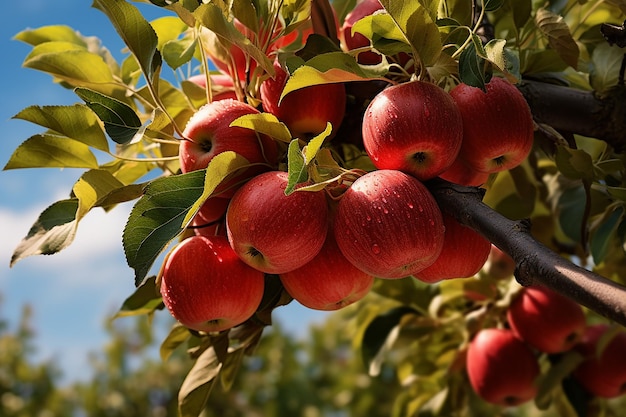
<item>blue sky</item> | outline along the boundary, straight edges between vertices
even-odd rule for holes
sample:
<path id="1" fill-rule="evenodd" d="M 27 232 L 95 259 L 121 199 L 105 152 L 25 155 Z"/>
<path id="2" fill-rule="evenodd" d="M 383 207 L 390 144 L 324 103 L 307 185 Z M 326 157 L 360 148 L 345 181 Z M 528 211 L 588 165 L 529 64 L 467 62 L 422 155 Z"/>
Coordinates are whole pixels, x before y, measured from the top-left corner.
<path id="1" fill-rule="evenodd" d="M 52 359 L 60 366 L 67 380 L 88 377 L 88 352 L 93 352 L 105 344 L 107 339 L 103 324 L 117 309 L 134 288 L 132 270 L 126 265 L 121 244 L 121 233 L 131 205 L 122 205 L 107 214 L 98 211 L 91 213 L 81 223 L 76 240 L 71 247 L 55 255 L 30 257 L 9 268 L 11 254 L 42 210 L 55 201 L 66 197 L 82 170 L 31 169 L 0 172 L 0 224 L 2 231 L 0 242 L 0 315 L 16 324 L 23 305 L 28 304 L 34 307 L 33 323 L 36 336 L 38 359 Z M 21 30 L 48 25 L 65 24 L 88 36 L 98 36 L 117 58 L 124 46 L 104 14 L 92 8 L 90 0 L 22 0 L 5 4 L 0 19 L 0 46 L 3 58 L 0 68 L 2 97 L 0 101 L 0 165 L 4 166 L 15 148 L 28 137 L 42 131 L 41 127 L 11 118 L 22 109 L 33 104 L 44 105 L 71 104 L 79 101 L 73 93 L 53 83 L 50 76 L 21 66 L 22 61 L 30 50 L 30 46 L 11 39 Z M 326 315 L 303 308 L 294 302 L 276 311 L 276 318 L 289 330 L 302 334 L 308 323 Z M 162 15 L 156 6 L 140 5 L 149 20 Z"/>

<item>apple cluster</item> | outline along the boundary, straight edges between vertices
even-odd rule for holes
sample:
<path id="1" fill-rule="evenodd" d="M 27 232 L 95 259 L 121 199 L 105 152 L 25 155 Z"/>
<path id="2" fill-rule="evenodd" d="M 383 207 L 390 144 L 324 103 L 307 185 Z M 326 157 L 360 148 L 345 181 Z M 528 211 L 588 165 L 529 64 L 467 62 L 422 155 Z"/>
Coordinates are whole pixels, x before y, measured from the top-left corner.
<path id="1" fill-rule="evenodd" d="M 537 394 L 539 380 L 542 374 L 540 360 L 544 354 L 552 363 L 572 353 L 579 354 L 577 365 L 567 377 L 577 382 L 591 395 L 603 398 L 613 398 L 626 393 L 626 360 L 623 353 L 626 348 L 626 332 L 616 330 L 606 324 L 588 324 L 582 308 L 570 299 L 545 287 L 523 287 L 510 304 L 506 314 L 506 326 L 499 328 L 483 328 L 476 333 L 468 346 L 466 363 L 469 382 L 476 393 L 487 402 L 502 406 L 515 406 L 533 399 Z"/>

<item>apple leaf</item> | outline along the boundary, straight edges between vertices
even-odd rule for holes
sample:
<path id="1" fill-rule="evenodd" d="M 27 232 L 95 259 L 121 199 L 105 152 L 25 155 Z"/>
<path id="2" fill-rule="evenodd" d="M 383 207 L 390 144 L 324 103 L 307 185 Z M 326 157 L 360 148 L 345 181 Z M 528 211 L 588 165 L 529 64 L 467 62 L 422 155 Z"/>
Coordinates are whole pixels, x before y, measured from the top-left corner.
<path id="1" fill-rule="evenodd" d="M 371 321 L 365 330 L 361 346 L 362 352 L 362 359 L 371 376 L 375 376 L 379 374 L 384 354 L 389 350 L 397 338 L 400 329 L 399 325 L 401 320 L 405 315 L 410 314 L 419 315 L 418 311 L 409 306 L 400 306 L 392 309 L 385 313 L 378 316 Z"/>
<path id="2" fill-rule="evenodd" d="M 539 410 L 546 410 L 550 405 L 555 390 L 559 388 L 563 380 L 569 376 L 584 359 L 583 355 L 573 349 L 561 356 L 557 362 L 552 364 L 547 372 L 541 376 L 538 385 L 538 393 L 535 399 L 535 404 Z"/>
<path id="3" fill-rule="evenodd" d="M 54 203 L 43 211 L 38 218 L 29 231 L 26 237 L 19 243 L 12 256 L 10 263 L 11 267 L 18 261 L 28 256 L 37 255 L 48 255 L 56 253 L 70 245 L 75 236 L 77 224 L 76 215 L 79 203 L 77 198 L 70 198 L 72 199 L 61 200 Z"/>
<path id="4" fill-rule="evenodd" d="M 545 8 L 539 8 L 536 13 L 535 19 L 537 26 L 542 33 L 548 38 L 548 42 L 551 48 L 555 50 L 559 57 L 572 68 L 577 69 L 578 65 L 578 60 L 580 52 L 577 43 L 573 38 L 567 24 L 561 16 Z"/>
<path id="5" fill-rule="evenodd" d="M 393 19 L 388 13 L 376 13 L 368 16 L 361 19 L 354 24 L 352 28 L 352 33 L 360 33 L 367 38 L 371 40 L 374 47 L 383 54 L 388 55 L 394 55 L 400 52 L 413 52 L 405 36 Z"/>
<path id="6" fill-rule="evenodd" d="M 193 58 L 197 43 L 195 39 L 187 37 L 180 39 L 173 40 L 166 42 L 162 50 L 163 52 L 163 57 L 166 62 L 172 69 L 176 69 L 187 63 Z"/>
<path id="7" fill-rule="evenodd" d="M 185 327 L 179 323 L 175 323 L 172 327 L 168 335 L 164 339 L 161 343 L 159 352 L 161 360 L 165 362 L 177 348 L 191 337 L 191 334 L 188 328 Z"/>
<path id="8" fill-rule="evenodd" d="M 400 2 L 393 0 L 381 0 L 381 4 L 393 19 L 398 27 L 404 34 L 406 39 L 413 49 L 415 58 L 420 60 L 424 66 L 429 66 L 434 64 L 443 50 L 443 46 L 439 29 L 435 22 L 436 16 L 436 9 L 430 10 L 423 6 L 423 2 L 414 1 L 410 2 Z M 432 1 L 431 6 L 437 3 Z"/>
<path id="9" fill-rule="evenodd" d="M 592 67 L 589 75 L 591 85 L 596 91 L 601 93 L 618 84 L 620 66 L 624 56 L 624 49 L 611 46 L 607 43 L 603 43 L 594 48 L 591 58 Z"/>
<path id="10" fill-rule="evenodd" d="M 324 131 L 317 135 L 308 142 L 304 149 L 304 164 L 308 166 L 313 160 L 316 156 L 318 152 L 321 148 L 323 144 L 325 139 L 329 137 L 332 131 L 332 126 L 330 122 L 327 122 L 327 125 Z"/>
<path id="11" fill-rule="evenodd" d="M 136 57 L 142 71 L 151 83 L 161 64 L 161 57 L 157 49 L 158 41 L 157 35 L 152 27 L 145 19 L 139 10 L 134 6 L 124 0 L 93 0 L 92 7 L 101 11 L 107 16 L 130 51 Z"/>
<path id="12" fill-rule="evenodd" d="M 102 151 L 108 152 L 109 148 L 108 143 L 98 119 L 92 111 L 87 106 L 80 104 L 65 106 L 31 106 L 24 109 L 12 118 L 28 121 L 47 128 L 67 137 L 75 140 Z"/>
<path id="13" fill-rule="evenodd" d="M 124 103 L 95 91 L 84 88 L 76 88 L 75 92 L 100 119 L 104 123 L 106 131 L 113 141 L 119 144 L 125 144 L 131 141 L 135 135 L 139 132 L 142 125 L 141 121 L 133 109 Z"/>
<path id="14" fill-rule="evenodd" d="M 123 303 L 119 310 L 113 318 L 124 317 L 138 315 L 145 315 L 153 313 L 154 311 L 163 307 L 163 304 L 159 289 L 156 284 L 156 277 L 153 276 L 146 279 L 143 284 L 136 289 Z"/>
<path id="15" fill-rule="evenodd" d="M 555 159 L 558 168 L 561 173 L 568 178 L 573 179 L 579 179 L 588 181 L 592 181 L 594 177 L 593 161 L 591 156 L 585 151 L 581 149 L 573 149 L 563 146 L 558 146 Z"/>
<path id="16" fill-rule="evenodd" d="M 180 388 L 178 396 L 179 413 L 180 417 L 196 417 L 200 415 L 205 407 L 209 396 L 220 372 L 222 365 L 213 347 L 210 347 L 201 353 L 184 380 Z"/>
<path id="17" fill-rule="evenodd" d="M 485 85 L 488 81 L 488 77 L 485 71 L 485 58 L 486 54 L 482 46 L 480 38 L 476 35 L 472 33 L 472 42 L 464 49 L 459 58 L 459 75 L 462 82 L 471 86 L 480 88 L 485 92 Z"/>
<path id="18" fill-rule="evenodd" d="M 149 23 L 157 36 L 157 49 L 162 51 L 165 44 L 173 40 L 177 40 L 182 33 L 185 32 L 188 27 L 182 20 L 174 16 L 166 16 L 155 19 Z"/>
<path id="19" fill-rule="evenodd" d="M 125 186 L 109 172 L 105 170 L 96 169 L 85 172 L 74 185 L 72 190 L 74 194 L 79 201 L 79 206 L 76 213 L 76 220 L 80 221 L 93 207 L 98 206 L 100 202 L 113 192 Z"/>
<path id="20" fill-rule="evenodd" d="M 285 189 L 285 195 L 288 195 L 294 192 L 296 185 L 309 179 L 304 157 L 300 148 L 299 139 L 295 139 L 290 142 L 288 149 L 288 183 Z"/>
<path id="21" fill-rule="evenodd" d="M 28 29 L 20 32 L 13 38 L 34 46 L 47 42 L 56 41 L 62 41 L 76 44 L 85 47 L 87 46 L 82 36 L 71 27 L 64 25 L 51 25 L 33 29 Z"/>
<path id="22" fill-rule="evenodd" d="M 38 134 L 31 137 L 18 146 L 3 169 L 5 170 L 23 168 L 48 168 L 52 167 L 71 168 L 97 168 L 98 164 L 97 159 L 86 144 L 80 142 L 66 137 L 50 134 Z"/>
<path id="23" fill-rule="evenodd" d="M 285 143 L 289 143 L 293 137 L 286 125 L 278 120 L 276 116 L 270 113 L 257 113 L 240 116 L 229 125 L 232 127 L 240 127 L 250 129 L 262 134 L 264 134 L 274 139 Z"/>
<path id="24" fill-rule="evenodd" d="M 624 210 L 622 207 L 618 207 L 611 212 L 605 213 L 598 227 L 594 231 L 591 236 L 590 243 L 590 249 L 595 264 L 597 265 L 601 263 L 609 252 L 615 245 L 615 238 L 618 227 L 623 218 Z"/>

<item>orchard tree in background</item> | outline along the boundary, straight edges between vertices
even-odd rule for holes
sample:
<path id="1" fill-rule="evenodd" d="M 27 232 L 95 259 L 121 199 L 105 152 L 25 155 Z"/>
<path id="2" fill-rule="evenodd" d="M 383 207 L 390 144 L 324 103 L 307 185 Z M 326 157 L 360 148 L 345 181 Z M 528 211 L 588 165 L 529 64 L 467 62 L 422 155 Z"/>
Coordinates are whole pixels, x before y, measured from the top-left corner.
<path id="1" fill-rule="evenodd" d="M 136 200 L 123 233 L 123 247 L 138 289 L 122 304 L 120 315 L 155 315 L 166 308 L 179 322 L 161 344 L 163 358 L 184 346 L 194 362 L 178 392 L 178 412 L 193 417 L 211 408 L 214 385 L 230 388 L 245 357 L 253 356 L 274 309 L 291 302 L 349 312 L 353 350 L 346 357 L 360 357 L 369 377 L 394 387 L 392 416 L 554 413 L 565 417 L 616 414 L 626 387 L 626 360 L 613 352 L 623 351 L 626 320 L 625 253 L 625 134 L 626 6 L 622 1 L 419 1 L 363 0 L 149 1 L 165 16 L 148 23 L 131 1 L 95 0 L 93 5 L 107 16 L 128 47 L 128 57 L 118 63 L 101 43 L 62 25 L 21 31 L 15 38 L 32 46 L 23 66 L 49 73 L 60 86 L 73 89 L 80 101 L 70 106 L 32 105 L 14 116 L 47 129 L 19 145 L 4 168 L 67 167 L 84 169 L 68 197 L 46 208 L 14 252 L 11 264 L 31 255 L 56 253 L 71 244 L 81 219 L 96 207 L 111 210 L 119 203 Z M 154 264 L 166 252 L 164 265 Z"/>

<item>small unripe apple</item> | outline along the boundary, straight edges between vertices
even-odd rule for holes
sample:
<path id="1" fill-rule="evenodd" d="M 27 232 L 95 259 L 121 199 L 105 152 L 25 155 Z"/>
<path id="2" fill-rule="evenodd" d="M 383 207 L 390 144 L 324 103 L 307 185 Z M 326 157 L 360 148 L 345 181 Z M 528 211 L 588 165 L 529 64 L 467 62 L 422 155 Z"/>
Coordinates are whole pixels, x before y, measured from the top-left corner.
<path id="1" fill-rule="evenodd" d="M 467 371 L 470 383 L 476 393 L 487 402 L 502 406 L 515 406 L 533 399 L 537 393 L 537 387 L 535 382 L 540 373 L 538 361 L 530 348 L 509 330 L 505 329 L 487 328 L 479 331 L 470 343 L 467 354 Z"/>
<path id="2" fill-rule="evenodd" d="M 260 304 L 264 290 L 264 274 L 243 263 L 231 248 L 226 238 L 222 236 L 192 236 L 179 243 L 166 258 L 160 277 L 160 291 L 165 305 L 174 317 L 181 323 L 191 329 L 208 332 L 222 331 L 241 324 L 253 315 Z"/>
<path id="3" fill-rule="evenodd" d="M 421 180 L 427 180 L 439 175 L 450 167 L 456 158 L 460 148 L 463 134 L 462 120 L 458 109 L 449 94 L 439 87 L 431 83 L 420 81 L 412 81 L 387 88 L 375 96 L 364 113 L 362 128 L 363 144 L 374 165 L 379 169 L 401 170 Z"/>
<path id="4" fill-rule="evenodd" d="M 307 87 L 290 92 L 280 101 L 281 96 L 288 79 L 288 74 L 277 61 L 274 62 L 275 78 L 269 78 L 262 83 L 260 89 L 260 94 L 264 110 L 274 115 L 288 127 L 293 137 L 307 140 L 324 131 L 329 121 L 332 126 L 334 135 L 341 124 L 345 114 L 346 98 L 345 86 L 340 83 L 321 84 Z"/>
<path id="5" fill-rule="evenodd" d="M 375 170 L 358 178 L 342 196 L 338 205 L 334 222 L 334 230 L 337 243 L 344 256 L 358 268 L 379 278 L 400 278 L 415 274 L 433 263 L 442 250 L 444 239 L 444 227 L 441 212 L 434 198 L 423 184 L 415 178 L 396 170 Z"/>
<path id="6" fill-rule="evenodd" d="M 491 242 L 472 229 L 461 224 L 455 219 L 447 213 L 443 213 L 443 220 L 445 228 L 444 242 L 442 251 L 434 263 L 421 271 L 414 274 L 415 278 L 428 283 L 433 283 L 446 279 L 471 277 L 478 273 L 485 263 L 491 250 Z"/>
<path id="7" fill-rule="evenodd" d="M 281 171 L 270 171 L 254 177 L 241 187 L 232 198 L 226 214 L 227 234 L 234 250 L 244 262 L 261 271 L 274 274 L 282 274 L 298 268 L 309 262 L 318 254 L 324 243 L 328 228 L 328 207 L 325 191 L 296 191 L 288 195 L 284 193 L 288 182 L 288 173 Z"/>
<path id="8" fill-rule="evenodd" d="M 179 150 L 179 158 L 182 172 L 185 173 L 206 168 L 211 160 L 217 155 L 225 151 L 233 151 L 247 159 L 250 164 L 256 164 L 241 171 L 225 184 L 221 184 L 216 195 L 223 197 L 230 197 L 241 182 L 261 172 L 269 170 L 276 164 L 278 157 L 278 147 L 274 140 L 251 129 L 229 126 L 236 119 L 245 115 L 259 113 L 257 109 L 245 103 L 230 99 L 224 99 L 206 104 L 197 111 L 189 120 L 183 132 L 184 139 L 180 141 Z"/>
<path id="9" fill-rule="evenodd" d="M 333 232 L 328 232 L 324 245 L 316 257 L 300 268 L 280 275 L 280 279 L 287 292 L 297 301 L 308 308 L 328 311 L 340 309 L 361 299 L 368 293 L 374 282 L 374 277 L 358 269 L 343 256 L 336 243 Z"/>
<path id="10" fill-rule="evenodd" d="M 585 361 L 574 371 L 573 376 L 587 391 L 596 396 L 603 398 L 614 398 L 626 394 L 626 331 L 622 328 L 608 341 L 603 341 L 603 336 L 613 329 L 606 324 L 598 324 L 587 327 L 576 349 L 586 357 Z M 606 343 L 602 350 L 599 343 Z"/>
<path id="11" fill-rule="evenodd" d="M 507 314 L 509 324 L 514 334 L 537 350 L 548 353 L 561 353 L 569 350 L 575 345 L 582 335 L 586 326 L 586 319 L 581 306 L 570 299 L 558 293 L 543 286 L 522 288 L 510 304 Z"/>
<path id="12" fill-rule="evenodd" d="M 510 169 L 518 165 L 525 160 L 532 148 L 534 127 L 532 115 L 528 105 L 520 91 L 504 78 L 494 77 L 486 85 L 486 93 L 479 88 L 470 86 L 466 84 L 460 84 L 451 90 L 450 94 L 456 103 L 462 116 L 463 124 L 463 139 L 460 155 L 464 162 L 476 170 L 491 173 Z"/>
<path id="13" fill-rule="evenodd" d="M 370 46 L 370 40 L 360 33 L 352 32 L 352 28 L 355 23 L 361 19 L 374 13 L 379 10 L 384 9 L 379 0 L 364 0 L 356 4 L 353 10 L 348 13 L 339 31 L 340 40 L 345 49 L 349 51 Z M 371 51 L 365 51 L 358 54 L 357 61 L 362 64 L 379 64 L 382 60 L 381 54 Z"/>

